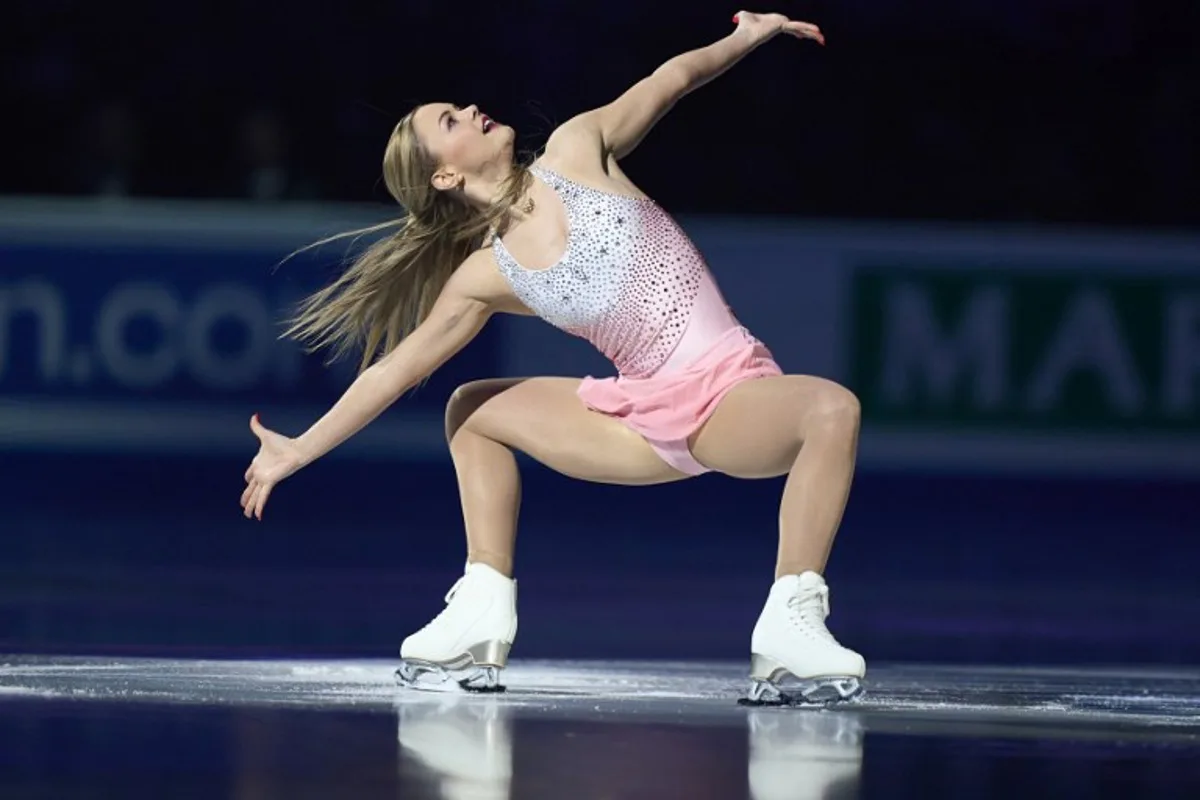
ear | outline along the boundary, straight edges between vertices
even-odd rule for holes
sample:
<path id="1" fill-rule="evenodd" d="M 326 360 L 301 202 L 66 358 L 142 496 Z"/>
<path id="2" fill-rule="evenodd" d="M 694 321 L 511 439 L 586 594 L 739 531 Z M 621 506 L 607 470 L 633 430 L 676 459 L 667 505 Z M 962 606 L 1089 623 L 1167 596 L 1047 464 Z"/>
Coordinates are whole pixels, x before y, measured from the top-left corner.
<path id="1" fill-rule="evenodd" d="M 434 188 L 439 191 L 450 191 L 461 187 L 464 181 L 463 177 L 453 170 L 448 168 L 443 167 L 438 169 L 432 177 L 431 182 Z"/>

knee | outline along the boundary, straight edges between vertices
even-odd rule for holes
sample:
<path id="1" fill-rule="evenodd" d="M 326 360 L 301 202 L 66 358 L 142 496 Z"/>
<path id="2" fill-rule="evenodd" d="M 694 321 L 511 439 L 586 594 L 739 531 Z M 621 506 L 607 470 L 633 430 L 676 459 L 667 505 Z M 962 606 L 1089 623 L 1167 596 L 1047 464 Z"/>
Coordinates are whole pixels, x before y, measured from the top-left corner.
<path id="1" fill-rule="evenodd" d="M 805 416 L 805 424 L 808 431 L 817 430 L 833 432 L 850 436 L 857 436 L 861 421 L 861 404 L 854 393 L 841 385 L 827 381 L 816 393 L 812 403 Z"/>
<path id="2" fill-rule="evenodd" d="M 473 381 L 457 387 L 450 396 L 446 404 L 444 418 L 446 441 L 452 443 L 457 432 L 466 425 L 468 421 L 486 398 L 485 385 L 487 381 Z"/>

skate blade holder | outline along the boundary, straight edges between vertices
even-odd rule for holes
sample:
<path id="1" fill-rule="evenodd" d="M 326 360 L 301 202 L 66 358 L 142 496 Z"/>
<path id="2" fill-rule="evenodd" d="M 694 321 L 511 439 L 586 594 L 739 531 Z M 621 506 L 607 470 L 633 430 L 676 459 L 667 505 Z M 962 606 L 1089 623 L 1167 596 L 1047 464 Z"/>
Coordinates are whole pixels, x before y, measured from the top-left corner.
<path id="1" fill-rule="evenodd" d="M 812 678 L 798 678 L 781 665 L 771 660 L 756 656 L 753 660 L 751 672 L 751 685 L 747 697 L 739 699 L 739 705 L 752 706 L 801 706 L 824 707 L 861 699 L 865 691 L 859 677 L 850 675 L 837 675 Z"/>
<path id="2" fill-rule="evenodd" d="M 499 676 L 500 668 L 492 665 L 477 665 L 472 663 L 461 667 L 451 667 L 433 662 L 408 659 L 403 661 L 395 673 L 396 683 L 403 687 L 421 691 L 440 692 L 498 693 L 505 691 L 505 687 L 499 684 Z"/>

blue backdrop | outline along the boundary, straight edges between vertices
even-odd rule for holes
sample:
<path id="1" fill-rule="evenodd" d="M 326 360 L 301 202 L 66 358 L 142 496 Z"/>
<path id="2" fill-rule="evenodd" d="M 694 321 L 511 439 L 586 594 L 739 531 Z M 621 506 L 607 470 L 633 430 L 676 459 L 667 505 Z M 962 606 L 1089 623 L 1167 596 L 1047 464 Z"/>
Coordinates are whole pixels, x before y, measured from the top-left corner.
<path id="1" fill-rule="evenodd" d="M 514 360 L 504 349 L 522 341 L 501 325 L 491 328 L 427 385 L 395 407 L 357 443 L 301 472 L 276 492 L 262 524 L 240 517 L 241 476 L 256 447 L 245 422 L 256 409 L 286 432 L 297 433 L 338 396 L 350 376 L 275 339 L 286 304 L 325 277 L 343 251 L 327 248 L 272 269 L 293 248 L 326 232 L 307 222 L 283 232 L 234 235 L 231 212 L 214 234 L 155 233 L 149 224 L 85 226 L 69 214 L 51 225 L 13 227 L 0 250 L 0 644 L 3 650 L 394 655 L 400 639 L 440 610 L 442 595 L 461 571 L 464 549 L 453 473 L 441 442 L 440 407 L 458 382 L 503 373 Z M 867 459 L 863 463 L 829 570 L 833 594 L 832 629 L 871 658 L 915 660 L 1181 662 L 1200 658 L 1196 479 L 1134 470 L 1116 478 L 977 465 L 969 471 Z M 753 482 L 710 476 L 666 487 L 626 488 L 580 484 L 528 463 L 518 558 L 522 616 L 517 656 L 745 658 L 751 628 L 771 581 L 781 479 Z M 772 297 L 755 305 L 747 274 L 726 267 L 722 278 L 742 315 L 767 328 L 791 323 Z M 797 296 L 827 280 L 817 270 L 790 277 Z"/>

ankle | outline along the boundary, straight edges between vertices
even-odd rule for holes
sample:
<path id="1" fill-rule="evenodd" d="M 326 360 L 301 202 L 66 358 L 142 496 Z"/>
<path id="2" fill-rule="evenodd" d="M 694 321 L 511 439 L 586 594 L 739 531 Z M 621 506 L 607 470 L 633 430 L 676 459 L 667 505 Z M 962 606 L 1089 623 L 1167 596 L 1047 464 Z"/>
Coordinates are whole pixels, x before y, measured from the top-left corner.
<path id="1" fill-rule="evenodd" d="M 821 568 L 813 565 L 796 562 L 782 563 L 776 566 L 774 578 L 776 582 L 785 577 L 794 576 L 798 577 L 806 573 L 813 573 L 823 578 L 823 573 Z"/>
<path id="2" fill-rule="evenodd" d="M 479 551 L 473 550 L 469 551 L 467 560 L 468 564 L 473 564 L 478 563 L 486 565 L 506 577 L 511 579 L 513 575 L 513 558 L 511 557 L 485 551 Z"/>

